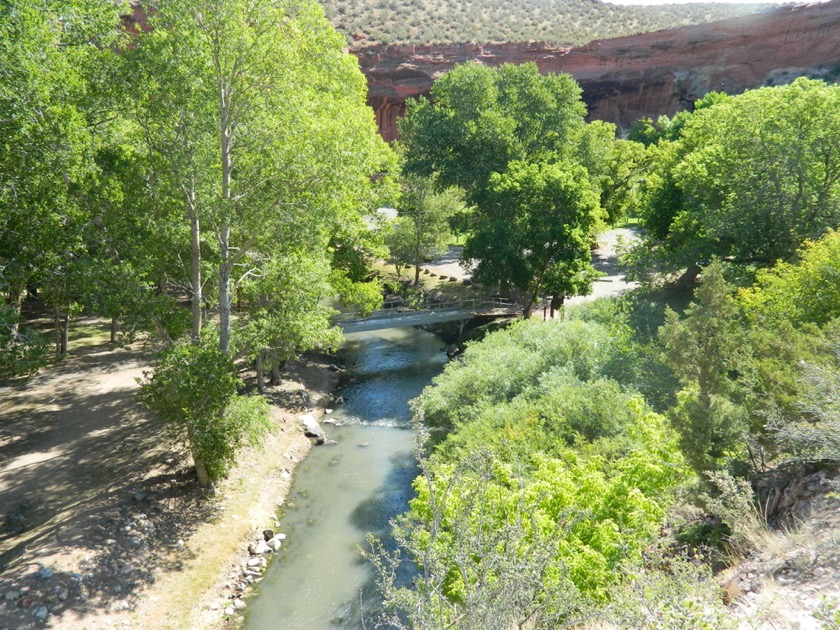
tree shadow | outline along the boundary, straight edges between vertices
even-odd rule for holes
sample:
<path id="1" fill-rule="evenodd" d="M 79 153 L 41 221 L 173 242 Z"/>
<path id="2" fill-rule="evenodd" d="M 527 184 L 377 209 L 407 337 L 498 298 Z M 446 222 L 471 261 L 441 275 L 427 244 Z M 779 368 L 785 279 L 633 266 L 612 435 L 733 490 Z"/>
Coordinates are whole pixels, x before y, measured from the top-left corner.
<path id="1" fill-rule="evenodd" d="M 156 571 L 178 571 L 192 556 L 179 540 L 186 539 L 199 524 L 214 519 L 218 504 L 198 486 L 192 467 L 184 466 L 184 453 L 173 446 L 162 422 L 140 407 L 133 397 L 138 387 L 135 381 L 150 358 L 145 354 L 124 350 L 106 351 L 88 349 L 25 381 L 0 388 L 0 565 L 0 628 L 35 621 L 34 613 L 44 606 L 51 615 L 81 618 L 104 611 L 133 608 L 142 589 L 153 582 Z"/>

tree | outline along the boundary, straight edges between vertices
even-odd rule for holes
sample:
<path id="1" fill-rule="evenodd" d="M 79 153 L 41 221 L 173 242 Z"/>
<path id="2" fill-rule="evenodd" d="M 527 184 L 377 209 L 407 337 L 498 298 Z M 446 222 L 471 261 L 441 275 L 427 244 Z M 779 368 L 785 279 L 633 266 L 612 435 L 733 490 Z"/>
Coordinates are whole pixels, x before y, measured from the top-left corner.
<path id="1" fill-rule="evenodd" d="M 406 150 L 405 171 L 428 175 L 437 173 L 440 186 L 459 186 L 467 191 L 469 202 L 473 201 L 472 195 L 486 188 L 492 173 L 503 173 L 511 161 L 545 161 L 574 156 L 584 128 L 585 107 L 581 99 L 581 89 L 571 76 L 566 74 L 541 75 L 534 63 L 518 65 L 505 64 L 494 69 L 473 62 L 456 66 L 433 84 L 429 100 L 421 99 L 409 102 L 406 116 L 400 120 L 400 130 Z"/>
<path id="2" fill-rule="evenodd" d="M 792 257 L 805 238 L 816 238 L 825 230 L 840 225 L 840 145 L 835 141 L 840 134 L 840 87 L 800 77 L 790 85 L 752 90 L 733 97 L 710 99 L 712 104 L 695 112 L 683 126 L 675 143 L 660 142 L 655 157 L 654 175 L 648 180 L 640 211 L 650 236 L 643 245 L 665 263 L 667 271 L 683 269 L 716 255 L 736 263 L 764 267 Z"/>
<path id="3" fill-rule="evenodd" d="M 259 438 L 269 430 L 268 402 L 260 396 L 240 397 L 236 391 L 243 384 L 236 374 L 237 370 L 230 358 L 208 343 L 198 345 L 182 342 L 174 345 L 164 352 L 153 373 L 145 372 L 139 398 L 144 405 L 159 415 L 168 423 L 176 438 L 186 444 L 192 453 L 200 485 L 205 486 L 224 477 L 235 460 L 236 449 L 247 443 L 256 445 Z"/>
<path id="4" fill-rule="evenodd" d="M 740 292 L 739 299 L 752 321 L 763 326 L 786 321 L 798 326 L 810 323 L 822 326 L 840 315 L 840 230 L 830 230 L 817 241 L 805 241 L 799 251 L 795 262 L 780 261 L 776 266 L 758 271 L 754 286 Z"/>
<path id="5" fill-rule="evenodd" d="M 400 127 L 406 146 L 406 171 L 429 175 L 436 173 L 440 186 L 458 185 L 465 189 L 468 202 L 476 208 L 470 218 L 464 256 L 475 269 L 477 281 L 516 287 L 526 292 L 525 314 L 529 314 L 538 293 L 544 289 L 558 293 L 587 292 L 591 286 L 590 255 L 583 243 L 590 235 L 599 206 L 597 194 L 611 153 L 615 127 L 601 123 L 586 126 L 580 88 L 568 74 L 540 75 L 535 64 L 511 65 L 489 68 L 474 63 L 455 67 L 432 86 L 432 100 L 412 101 Z"/>
<path id="6" fill-rule="evenodd" d="M 78 193 L 84 182 L 97 170 L 93 157 L 98 111 L 88 97 L 91 80 L 103 55 L 118 37 L 119 16 L 116 5 L 88 0 L 59 0 L 55 2 L 24 0 L 5 4 L 0 9 L 0 59 L 4 60 L 0 80 L 0 153 L 3 157 L 0 169 L 0 292 L 12 311 L 12 335 L 16 335 L 22 298 L 26 288 L 45 287 L 57 321 L 63 322 L 63 330 L 57 326 L 59 354 L 66 349 L 66 323 L 70 311 L 79 307 L 75 299 L 79 289 L 79 277 L 73 277 L 76 262 L 86 254 L 84 235 L 90 224 L 90 215 Z"/>
<path id="7" fill-rule="evenodd" d="M 671 411 L 672 420 L 680 433 L 684 452 L 698 471 L 712 470 L 719 466 L 725 456 L 736 454 L 741 447 L 740 441 L 747 431 L 747 412 L 739 403 L 739 394 L 744 380 L 749 380 L 749 350 L 736 303 L 731 294 L 734 288 L 724 280 L 724 266 L 719 260 L 704 269 L 701 283 L 695 293 L 695 301 L 686 310 L 682 318 L 669 308 L 666 313 L 666 320 L 659 332 L 659 338 L 664 350 L 665 361 L 679 379 L 682 389 L 677 395 L 677 404 Z"/>
<path id="8" fill-rule="evenodd" d="M 387 238 L 387 242 L 392 257 L 399 261 L 415 265 L 414 283 L 419 285 L 420 266 L 422 262 L 445 251 L 450 234 L 449 219 L 457 213 L 464 211 L 461 190 L 451 187 L 439 192 L 435 190 L 434 183 L 431 179 L 419 176 L 407 175 L 404 181 L 398 216 Z"/>
<path id="9" fill-rule="evenodd" d="M 375 131 L 372 113 L 364 104 L 365 83 L 355 60 L 343 51 L 343 41 L 324 18 L 322 10 L 310 0 L 269 1 L 219 0 L 162 1 L 156 4 L 151 20 L 153 31 L 141 35 L 134 54 L 143 76 L 137 83 L 140 105 L 134 118 L 144 128 L 163 199 L 177 201 L 191 233 L 191 292 L 194 340 L 200 335 L 204 258 L 213 260 L 215 292 L 219 313 L 219 348 L 224 352 L 231 350 L 231 307 L 238 285 L 286 252 L 325 251 L 331 235 L 346 225 L 360 225 L 359 214 L 377 204 L 376 195 L 393 166 L 393 156 Z"/>
<path id="10" fill-rule="evenodd" d="M 589 293 L 596 274 L 591 267 L 590 232 L 596 218 L 598 198 L 583 167 L 574 163 L 536 164 L 513 162 L 504 174 L 493 174 L 481 202 L 475 210 L 471 233 L 462 256 L 474 264 L 476 281 L 489 285 L 513 286 L 526 294 L 524 317 L 528 318 L 539 293 L 546 292 L 557 295 L 573 295 Z"/>

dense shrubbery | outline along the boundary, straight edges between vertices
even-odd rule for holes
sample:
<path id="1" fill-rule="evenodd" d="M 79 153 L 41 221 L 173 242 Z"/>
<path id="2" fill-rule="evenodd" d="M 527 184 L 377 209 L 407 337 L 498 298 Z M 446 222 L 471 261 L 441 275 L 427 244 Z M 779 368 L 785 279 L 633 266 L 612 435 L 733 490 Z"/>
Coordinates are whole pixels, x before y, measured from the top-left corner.
<path id="1" fill-rule="evenodd" d="M 359 41 L 357 45 L 373 43 L 410 43 L 415 44 L 481 42 L 518 42 L 539 41 L 579 44 L 594 40 L 705 22 L 752 13 L 769 5 L 739 4 L 673 4 L 661 6 L 625 6 L 579 0 L 534 0 L 495 3 L 484 0 L 457 0 L 450 2 L 439 0 L 320 0 L 329 17 L 338 30 Z"/>
<path id="2" fill-rule="evenodd" d="M 688 624 L 680 627 L 726 627 L 721 603 L 702 589 L 709 579 L 702 570 L 672 558 L 658 567 L 650 548 L 677 496 L 703 486 L 702 505 L 723 519 L 724 542 L 733 553 L 750 552 L 762 525 L 747 479 L 768 462 L 789 458 L 840 460 L 837 393 L 840 388 L 840 352 L 835 341 L 837 319 L 818 327 L 823 318 L 815 315 L 774 321 L 769 315 L 785 311 L 784 300 L 797 300 L 796 286 L 811 286 L 828 306 L 836 302 L 840 284 L 825 281 L 826 267 L 814 265 L 815 257 L 832 262 L 839 246 L 834 231 L 804 249 L 799 264 L 781 263 L 749 290 L 738 293 L 724 278 L 725 264 L 716 261 L 704 269 L 694 302 L 680 314 L 668 309 L 656 337 L 639 336 L 632 326 L 644 301 L 636 296 L 579 307 L 562 321 L 521 322 L 469 346 L 462 360 L 449 365 L 414 403 L 417 424 L 424 438 L 423 473 L 414 483 L 417 496 L 396 524 L 396 540 L 423 569 L 411 589 L 399 588 L 386 577 L 395 560 L 378 559 L 389 604 L 411 622 L 425 628 L 486 627 L 489 619 L 501 619 L 505 627 L 528 622 L 544 628 L 584 612 L 621 624 Z M 646 381 L 647 392 L 671 391 L 666 415 L 651 410 L 637 384 Z M 784 334 L 797 341 L 791 346 L 769 344 L 767 338 Z"/>

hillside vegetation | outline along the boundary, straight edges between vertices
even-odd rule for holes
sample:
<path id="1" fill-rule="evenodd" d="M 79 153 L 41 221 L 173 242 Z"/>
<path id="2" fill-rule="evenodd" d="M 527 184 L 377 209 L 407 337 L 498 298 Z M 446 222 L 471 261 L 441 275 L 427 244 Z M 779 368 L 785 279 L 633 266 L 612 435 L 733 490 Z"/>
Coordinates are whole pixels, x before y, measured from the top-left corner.
<path id="1" fill-rule="evenodd" d="M 652 6 L 622 6 L 588 0 L 517 0 L 513 2 L 496 2 L 482 0 L 319 0 L 334 26 L 360 46 L 377 43 L 390 44 L 425 44 L 479 42 L 520 42 L 537 41 L 579 45 L 590 41 L 713 21 L 750 13 L 769 8 L 768 4 L 725 4 L 713 3 Z"/>

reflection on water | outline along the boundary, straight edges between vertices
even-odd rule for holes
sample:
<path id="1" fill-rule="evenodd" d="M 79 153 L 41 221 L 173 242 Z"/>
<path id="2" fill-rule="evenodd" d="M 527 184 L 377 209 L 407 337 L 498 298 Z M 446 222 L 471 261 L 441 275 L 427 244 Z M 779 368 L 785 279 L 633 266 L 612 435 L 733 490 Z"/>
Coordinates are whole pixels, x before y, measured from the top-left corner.
<path id="1" fill-rule="evenodd" d="M 324 425 L 329 437 L 339 444 L 314 448 L 299 469 L 279 528 L 288 536 L 260 586 L 260 595 L 250 602 L 245 627 L 251 630 L 319 630 L 333 628 L 362 629 L 362 616 L 369 617 L 377 602 L 372 567 L 357 553 L 369 531 L 380 537 L 387 534 L 389 520 L 404 510 L 411 493 L 411 482 L 417 472 L 412 450 L 413 435 L 409 428 L 410 413 L 407 403 L 440 371 L 445 360 L 438 338 L 414 328 L 351 334 L 343 352 L 347 370 L 342 390 L 348 402 L 332 415 L 342 426 Z"/>

